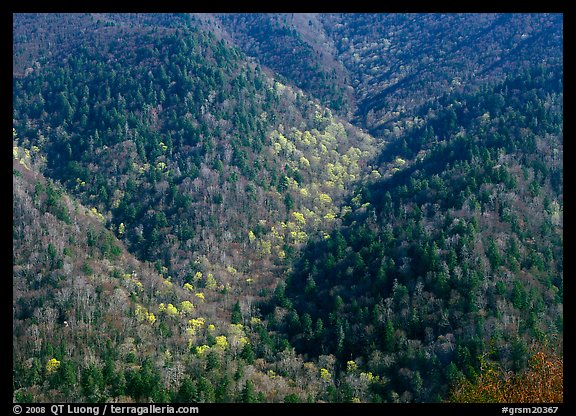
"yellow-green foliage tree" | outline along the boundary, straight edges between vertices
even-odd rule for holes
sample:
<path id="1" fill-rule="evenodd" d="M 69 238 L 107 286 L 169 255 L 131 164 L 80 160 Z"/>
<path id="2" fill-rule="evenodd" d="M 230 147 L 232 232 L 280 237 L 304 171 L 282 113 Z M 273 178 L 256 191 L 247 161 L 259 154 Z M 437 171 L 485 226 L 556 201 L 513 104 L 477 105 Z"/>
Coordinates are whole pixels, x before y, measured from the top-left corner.
<path id="1" fill-rule="evenodd" d="M 53 358 L 49 360 L 46 365 L 46 373 L 48 374 L 52 374 L 56 372 L 59 369 L 61 362 L 55 358 Z"/>

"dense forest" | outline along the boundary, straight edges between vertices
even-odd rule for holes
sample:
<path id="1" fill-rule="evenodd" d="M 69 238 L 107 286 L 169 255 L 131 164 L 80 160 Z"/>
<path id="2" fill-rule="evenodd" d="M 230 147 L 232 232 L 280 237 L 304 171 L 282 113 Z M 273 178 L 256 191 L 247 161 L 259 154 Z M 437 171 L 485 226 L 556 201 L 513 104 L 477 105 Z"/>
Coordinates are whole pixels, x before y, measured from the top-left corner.
<path id="1" fill-rule="evenodd" d="M 510 389 L 525 401 L 562 401 L 563 295 L 563 83 L 561 15 L 427 14 L 13 14 L 13 398 L 14 402 L 380 402 L 507 401 L 502 395 L 486 396 L 485 384 L 548 377 L 550 397 L 519 388 L 531 383 L 519 381 Z M 487 368 L 509 375 L 495 381 Z"/>
<path id="2" fill-rule="evenodd" d="M 557 73 L 536 71 L 469 96 L 450 97 L 426 128 L 416 129 L 404 138 L 410 144 L 402 157 L 410 157 L 436 137 L 444 138 L 417 161 L 389 178 L 376 180 L 359 188 L 350 202 L 355 209 L 346 216 L 343 224 L 326 239 L 307 248 L 293 274 L 276 291 L 268 321 L 287 333 L 296 350 L 313 356 L 330 353 L 336 357 L 336 371 L 346 372 L 347 363 L 387 382 L 387 400 L 393 400 L 395 392 L 403 392 L 403 400 L 429 401 L 446 394 L 445 388 L 460 377 L 475 377 L 483 351 L 515 371 L 524 367 L 531 342 L 558 342 L 562 329 L 562 261 L 562 238 L 558 202 L 563 189 L 560 162 L 553 156 L 560 143 L 551 138 L 558 137 L 561 114 L 555 113 L 560 85 Z M 531 85 L 529 97 L 520 85 Z M 492 107 L 493 96 L 500 97 Z"/>

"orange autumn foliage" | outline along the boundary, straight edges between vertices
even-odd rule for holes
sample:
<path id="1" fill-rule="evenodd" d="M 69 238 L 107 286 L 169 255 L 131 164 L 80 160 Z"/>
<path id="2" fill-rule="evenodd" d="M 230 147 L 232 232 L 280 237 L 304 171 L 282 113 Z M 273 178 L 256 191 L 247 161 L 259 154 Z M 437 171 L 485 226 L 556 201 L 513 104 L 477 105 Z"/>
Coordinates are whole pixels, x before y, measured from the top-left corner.
<path id="1" fill-rule="evenodd" d="M 453 391 L 449 401 L 456 403 L 563 403 L 563 357 L 550 351 L 539 350 L 531 356 L 528 367 L 520 373 L 507 372 L 499 367 L 491 366 L 486 370 L 473 382 L 466 380 Z"/>

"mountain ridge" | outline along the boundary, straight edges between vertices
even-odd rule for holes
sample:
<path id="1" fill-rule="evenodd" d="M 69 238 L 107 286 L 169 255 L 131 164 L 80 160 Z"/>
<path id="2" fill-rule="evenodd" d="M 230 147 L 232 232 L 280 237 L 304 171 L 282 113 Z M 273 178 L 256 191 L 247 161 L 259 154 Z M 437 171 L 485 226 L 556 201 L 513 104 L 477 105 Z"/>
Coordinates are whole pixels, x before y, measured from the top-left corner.
<path id="1" fill-rule="evenodd" d="M 13 97 L 14 327 L 14 401 L 44 401 L 56 395 L 64 401 L 247 402 L 436 402 L 445 400 L 458 383 L 481 379 L 482 357 L 521 373 L 528 363 L 531 336 L 547 348 L 562 342 L 563 272 L 563 95 L 559 15 L 309 14 L 104 14 L 14 15 Z M 422 47 L 429 39 L 448 42 L 440 48 Z M 483 46 L 473 53 L 472 42 Z M 503 70 L 519 71 L 504 77 Z"/>

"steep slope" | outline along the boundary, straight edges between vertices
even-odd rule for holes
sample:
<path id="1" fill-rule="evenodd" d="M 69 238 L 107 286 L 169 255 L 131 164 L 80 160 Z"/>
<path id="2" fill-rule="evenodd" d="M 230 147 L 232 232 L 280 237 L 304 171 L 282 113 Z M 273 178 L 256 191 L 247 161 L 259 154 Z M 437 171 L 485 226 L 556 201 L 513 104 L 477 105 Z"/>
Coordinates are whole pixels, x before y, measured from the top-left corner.
<path id="1" fill-rule="evenodd" d="M 56 218 L 50 226 L 61 237 L 58 246 L 52 241 L 49 267 L 61 268 L 65 240 L 78 247 L 67 254 L 82 264 L 57 277 L 69 294 L 76 280 L 68 278 L 68 273 L 86 277 L 81 283 L 101 291 L 91 280 L 93 273 L 106 288 L 106 296 L 73 297 L 66 308 L 54 306 L 59 292 L 50 279 L 39 278 L 35 291 L 24 283 L 15 294 L 16 303 L 29 297 L 32 304 L 15 317 L 14 349 L 23 351 L 13 361 L 21 376 L 15 382 L 16 400 L 44 400 L 52 395 L 62 400 L 251 401 L 307 400 L 323 400 L 325 391 L 314 365 L 284 351 L 284 342 L 269 335 L 255 306 L 258 299 L 267 298 L 308 237 L 325 235 L 339 220 L 341 202 L 370 168 L 367 162 L 378 153 L 373 138 L 340 119 L 299 90 L 284 85 L 211 34 L 185 24 L 166 25 L 151 17 L 140 25 L 137 16 L 85 15 L 59 21 L 62 42 L 85 24 L 91 29 L 81 33 L 80 40 L 46 54 L 30 70 L 14 76 L 14 158 L 34 167 L 34 175 L 45 176 L 50 184 L 49 207 L 21 204 L 22 217 L 14 215 L 17 226 L 49 210 Z M 36 331 L 36 345 L 52 345 L 44 352 L 28 345 L 22 335 L 36 323 L 29 317 L 44 307 L 59 311 L 60 320 Z M 26 254 L 19 245 L 14 275 L 31 268 L 38 275 L 54 271 L 37 260 L 45 251 L 27 245 Z M 90 305 L 89 319 L 89 334 L 68 340 L 63 331 L 79 326 L 66 315 L 83 313 L 87 301 Z M 54 195 L 87 207 L 99 225 L 93 232 L 83 226 L 84 216 L 71 216 L 69 203 L 62 205 Z M 120 308 L 106 303 L 120 281 L 132 289 L 117 294 L 131 299 Z M 107 332 L 114 322 L 123 327 L 108 345 L 90 340 Z M 122 262 L 106 268 L 118 255 L 143 264 L 131 267 Z M 295 373 L 275 374 L 287 362 L 299 364 Z M 101 246 L 103 254 L 95 260 L 92 245 Z M 30 45 L 45 47 L 44 43 L 30 40 Z M 19 184 L 27 195 L 31 185 Z M 39 25 L 55 23 L 50 18 Z M 146 282 L 138 277 L 151 274 Z M 111 323 L 102 325 L 103 315 Z M 14 234 L 23 239 L 24 230 Z M 116 361 L 126 362 L 110 369 Z"/>
<path id="2" fill-rule="evenodd" d="M 514 13 L 502 14 L 478 13 L 455 14 L 416 14 L 412 13 L 372 14 L 357 13 L 353 14 L 321 14 L 320 19 L 328 37 L 332 39 L 337 51 L 336 55 L 349 74 L 349 84 L 354 88 L 357 105 L 357 122 L 377 136 L 396 127 L 403 128 L 406 119 L 411 120 L 413 110 L 443 94 L 453 91 L 472 91 L 487 82 L 498 81 L 515 72 L 528 68 L 535 63 L 546 64 L 561 64 L 563 55 L 562 14 L 531 14 Z"/>
<path id="3" fill-rule="evenodd" d="M 563 215 L 561 15 L 277 15 L 103 14 L 14 14 L 13 100 L 14 140 L 14 400 L 19 401 L 289 402 L 300 401 L 437 401 L 448 397 L 450 386 L 465 379 L 473 382 L 486 359 L 516 371 L 525 367 L 531 337 L 544 345 L 562 342 L 562 219 Z M 377 138 L 350 124 L 369 127 Z M 522 74 L 504 79 L 506 71 Z"/>
<path id="4" fill-rule="evenodd" d="M 279 341 L 270 337 L 261 319 L 242 312 L 239 301 L 224 288 L 200 287 L 201 273 L 193 281 L 182 286 L 162 276 L 151 264 L 137 260 L 105 225 L 105 219 L 93 208 L 88 208 L 69 195 L 61 186 L 37 172 L 43 157 L 37 152 L 17 145 L 19 139 L 15 134 L 13 172 L 13 398 L 15 402 L 152 402 L 160 403 L 245 402 L 262 401 L 271 402 L 317 400 L 323 396 L 323 385 L 314 363 L 308 363 L 288 352 L 277 355 Z M 286 367 L 287 362 L 300 372 L 280 375 L 274 371 Z M 242 302 L 250 302 L 250 296 L 246 295 Z"/>
<path id="5" fill-rule="evenodd" d="M 377 152 L 372 138 L 340 120 L 299 91 L 285 86 L 262 73 L 258 67 L 245 61 L 237 50 L 230 48 L 210 35 L 192 28 L 185 32 L 162 29 L 132 31 L 110 27 L 99 32 L 60 67 L 49 66 L 15 81 L 15 127 L 26 143 L 35 145 L 47 157 L 46 168 L 49 175 L 62 181 L 70 191 L 93 203 L 105 217 L 109 226 L 141 257 L 156 262 L 181 282 L 191 278 L 198 270 L 193 262 L 206 255 L 204 269 L 215 263 L 248 272 L 250 268 L 249 244 L 257 244 L 253 237 L 277 236 L 283 221 L 288 234 L 295 232 L 298 245 L 307 239 L 303 232 L 319 231 L 318 223 L 328 214 L 327 223 L 335 219 L 338 202 L 354 182 L 370 169 L 366 162 Z M 280 239 L 278 252 L 290 252 L 294 245 Z M 189 255 L 193 251 L 201 253 L 194 259 Z"/>
<path id="6" fill-rule="evenodd" d="M 326 106 L 338 113 L 347 115 L 351 107 L 351 93 L 346 87 L 346 75 L 341 64 L 336 60 L 331 39 L 326 36 L 317 14 L 281 14 L 251 13 L 249 14 L 220 14 L 215 16 L 216 21 L 221 24 L 228 38 L 248 55 L 256 58 L 261 63 L 287 79 L 295 85 L 316 97 Z"/>
<path id="7" fill-rule="evenodd" d="M 391 133 L 414 122 L 414 111 L 443 94 L 455 91 L 472 91 L 487 82 L 502 80 L 508 74 L 530 67 L 533 63 L 558 64 L 562 61 L 562 15 L 558 14 L 430 13 L 282 13 L 276 14 L 257 13 L 253 14 L 221 14 L 208 16 L 211 25 L 227 39 L 264 65 L 284 76 L 287 80 L 320 99 L 325 105 L 338 112 L 354 118 L 354 124 L 367 129 L 373 134 L 388 139 Z"/>
<path id="8" fill-rule="evenodd" d="M 350 202 L 355 210 L 348 215 L 342 228 L 335 230 L 328 239 L 311 243 L 287 283 L 276 290 L 274 302 L 269 306 L 268 321 L 276 323 L 276 329 L 286 334 L 298 351 L 314 356 L 333 353 L 337 360 L 332 374 L 342 385 L 341 400 L 434 401 L 446 396 L 449 386 L 465 377 L 473 381 L 483 359 L 500 362 L 506 369 L 521 370 L 526 364 L 528 347 L 534 342 L 549 344 L 562 343 L 563 264 L 562 207 L 562 71 L 557 68 L 538 68 L 472 95 L 458 94 L 447 97 L 426 125 L 406 133 L 406 141 L 424 143 L 413 163 L 398 159 L 381 167 L 387 177 L 362 186 Z M 428 129 L 436 129 L 441 135 L 425 139 Z"/>
<path id="9" fill-rule="evenodd" d="M 167 383 L 166 374 L 160 375 L 157 368 L 149 366 L 170 346 L 155 349 L 153 341 L 160 333 L 158 326 L 151 328 L 157 318 L 151 313 L 143 323 L 138 311 L 145 310 L 163 296 L 157 293 L 164 280 L 151 268 L 134 259 L 104 225 L 100 216 L 68 196 L 62 188 L 34 170 L 36 155 L 15 145 L 13 171 L 13 336 L 14 400 L 19 401 L 100 401 L 106 398 L 130 395 L 133 388 L 133 378 L 141 373 L 141 364 L 146 362 L 156 379 L 156 391 L 150 390 L 150 397 L 160 393 Z"/>
<path id="10" fill-rule="evenodd" d="M 56 57 L 61 59 L 65 56 L 72 53 L 96 34 L 103 37 L 118 33 L 118 30 L 127 29 L 131 31 L 138 31 L 142 28 L 164 28 L 187 27 L 193 18 L 187 14 L 169 13 L 165 14 L 151 13 L 113 14 L 109 13 L 13 13 L 13 75 L 22 76 L 40 68 L 45 62 L 49 62 Z"/>

